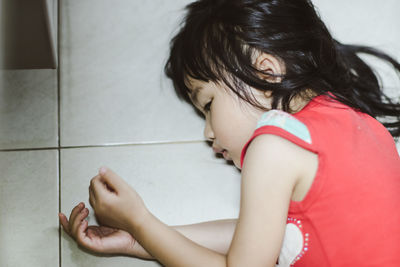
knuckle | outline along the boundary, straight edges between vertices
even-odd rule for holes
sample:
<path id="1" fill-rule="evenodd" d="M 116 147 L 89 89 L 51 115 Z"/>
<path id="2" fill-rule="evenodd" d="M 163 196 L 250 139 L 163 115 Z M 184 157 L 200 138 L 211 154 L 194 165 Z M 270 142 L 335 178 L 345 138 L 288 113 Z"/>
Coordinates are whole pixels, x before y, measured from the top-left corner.
<path id="1" fill-rule="evenodd" d="M 79 217 L 77 218 L 82 219 L 82 217 L 83 217 L 85 213 L 85 209 L 82 209 L 79 214 Z"/>

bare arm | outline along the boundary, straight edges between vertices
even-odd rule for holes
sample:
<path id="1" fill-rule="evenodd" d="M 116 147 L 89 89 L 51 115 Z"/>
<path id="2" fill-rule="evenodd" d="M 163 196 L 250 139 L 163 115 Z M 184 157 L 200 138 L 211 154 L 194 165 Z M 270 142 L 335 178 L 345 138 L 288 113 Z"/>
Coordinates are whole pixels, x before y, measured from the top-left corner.
<path id="1" fill-rule="evenodd" d="M 165 266 L 183 267 L 198 266 L 232 267 L 237 266 L 275 266 L 281 248 L 285 230 L 288 209 L 293 190 L 299 179 L 303 177 L 304 163 L 300 160 L 308 153 L 312 153 L 280 137 L 272 135 L 261 135 L 254 139 L 249 147 L 244 162 L 242 172 L 241 200 L 239 217 L 228 253 L 224 254 L 220 253 L 194 242 L 173 228 L 164 224 L 147 209 L 137 192 L 120 177 L 110 170 L 103 168 L 99 176 L 94 177 L 91 181 L 89 200 L 96 214 L 96 218 L 105 225 L 127 231 L 153 256 Z"/>
<path id="2" fill-rule="evenodd" d="M 213 266 L 217 267 L 252 266 L 275 266 L 281 248 L 284 235 L 289 204 L 294 187 L 299 178 L 304 167 L 299 160 L 306 154 L 311 152 L 307 151 L 280 137 L 271 135 L 262 135 L 254 139 L 247 152 L 242 171 L 241 201 L 240 212 L 231 245 L 227 254 L 222 254 L 195 243 L 178 232 L 160 221 L 147 210 L 138 210 L 144 213 L 139 217 L 141 221 L 129 217 L 126 228 L 145 248 L 165 266 Z M 135 199 L 136 194 L 132 193 L 131 199 Z"/>
<path id="3" fill-rule="evenodd" d="M 221 220 L 205 222 L 194 224 L 177 226 L 171 227 L 180 233 L 187 238 L 200 245 L 207 248 L 215 251 L 222 254 L 226 255 L 229 249 L 234 233 L 236 225 L 237 219 L 224 219 L 226 220 Z M 130 255 L 146 259 L 154 259 L 140 244 L 136 242 L 130 251 Z"/>

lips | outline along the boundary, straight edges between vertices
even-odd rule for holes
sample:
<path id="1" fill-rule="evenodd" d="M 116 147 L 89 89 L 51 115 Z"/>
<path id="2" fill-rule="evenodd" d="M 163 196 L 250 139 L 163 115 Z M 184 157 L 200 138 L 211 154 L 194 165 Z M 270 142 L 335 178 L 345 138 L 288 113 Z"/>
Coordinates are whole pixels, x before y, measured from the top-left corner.
<path id="1" fill-rule="evenodd" d="M 222 153 L 227 150 L 223 149 L 214 147 L 212 148 L 214 152 L 215 153 L 220 154 L 224 154 Z"/>
<path id="2" fill-rule="evenodd" d="M 227 160 L 231 160 L 231 159 L 228 154 L 227 150 L 224 150 L 222 153 L 224 158 Z"/>
<path id="3" fill-rule="evenodd" d="M 213 151 L 217 154 L 219 154 L 223 155 L 223 157 L 227 160 L 231 160 L 228 154 L 228 151 L 225 149 L 213 147 Z"/>

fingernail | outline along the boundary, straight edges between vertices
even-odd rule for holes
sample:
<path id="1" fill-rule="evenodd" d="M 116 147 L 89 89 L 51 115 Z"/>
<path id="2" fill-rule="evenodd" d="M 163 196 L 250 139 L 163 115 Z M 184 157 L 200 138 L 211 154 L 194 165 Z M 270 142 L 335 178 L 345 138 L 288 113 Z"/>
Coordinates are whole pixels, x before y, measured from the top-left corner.
<path id="1" fill-rule="evenodd" d="M 107 170 L 106 167 L 105 168 L 104 166 L 100 168 L 99 171 L 100 174 L 105 174 Z"/>

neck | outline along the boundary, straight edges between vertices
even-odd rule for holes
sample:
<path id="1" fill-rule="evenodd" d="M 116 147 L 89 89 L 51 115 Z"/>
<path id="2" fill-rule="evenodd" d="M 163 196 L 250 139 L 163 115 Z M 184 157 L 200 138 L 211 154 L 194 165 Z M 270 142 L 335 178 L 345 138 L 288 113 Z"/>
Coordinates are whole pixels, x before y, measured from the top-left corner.
<path id="1" fill-rule="evenodd" d="M 303 109 L 316 95 L 311 89 L 306 89 L 306 90 L 295 97 L 294 97 L 290 103 L 289 108 L 290 106 L 290 113 L 296 113 Z"/>

